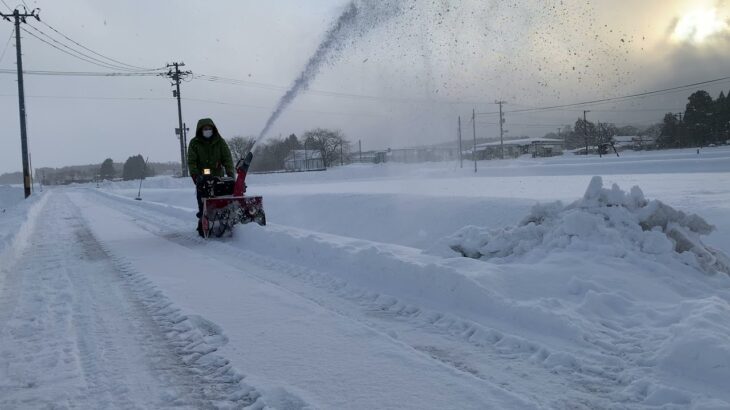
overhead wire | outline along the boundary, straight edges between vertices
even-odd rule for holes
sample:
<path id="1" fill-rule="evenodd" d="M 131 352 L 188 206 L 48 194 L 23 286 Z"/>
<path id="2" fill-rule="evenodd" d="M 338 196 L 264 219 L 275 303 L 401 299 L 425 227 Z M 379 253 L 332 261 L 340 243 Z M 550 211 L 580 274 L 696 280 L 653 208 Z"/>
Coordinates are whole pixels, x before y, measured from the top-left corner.
<path id="1" fill-rule="evenodd" d="M 92 60 L 87 59 L 78 55 L 72 53 L 59 47 L 48 41 L 36 35 L 23 27 L 20 28 L 27 34 L 57 50 L 63 53 L 80 60 L 98 66 L 109 69 L 114 69 L 118 70 L 119 68 L 109 65 L 98 63 Z"/>
<path id="2" fill-rule="evenodd" d="M 106 68 L 124 71 L 152 71 L 144 69 L 145 70 L 134 69 L 107 62 L 77 50 L 55 39 L 46 33 L 31 24 L 27 24 L 27 26 L 57 45 L 52 44 L 32 33 L 23 27 L 21 28 L 28 34 L 60 51 L 73 57 L 92 64 Z M 62 47 L 64 48 L 59 48 L 58 46 Z"/>
<path id="3" fill-rule="evenodd" d="M 302 90 L 302 94 L 316 95 L 320 96 L 346 98 L 373 101 L 382 101 L 404 103 L 430 103 L 452 105 L 481 105 L 485 102 L 465 101 L 449 101 L 433 99 L 400 98 L 396 97 L 386 97 L 358 94 L 338 92 L 313 89 Z M 289 87 L 272 84 L 249 81 L 231 78 L 202 74 L 194 74 L 193 78 L 211 82 L 250 87 L 273 91 L 287 91 Z"/>
<path id="4" fill-rule="evenodd" d="M 29 75 L 61 76 L 93 77 L 133 77 L 156 76 L 160 76 L 163 74 L 156 72 L 90 72 L 68 71 L 30 70 L 24 70 L 23 73 Z M 0 74 L 16 74 L 16 70 L 6 69 L 0 69 Z"/>
<path id="5" fill-rule="evenodd" d="M 2 54 L 0 54 L 0 63 L 2 63 L 4 56 L 6 52 L 13 37 L 13 34 L 15 34 L 11 31 L 10 35 L 3 49 Z"/>
<path id="6" fill-rule="evenodd" d="M 704 81 L 658 90 L 644 92 L 623 96 L 613 97 L 575 103 L 565 104 L 543 107 L 538 107 L 521 109 L 508 111 L 510 113 L 524 113 L 531 112 L 552 111 L 567 108 L 603 104 L 611 102 L 625 102 L 634 99 L 657 95 L 662 95 L 674 92 L 683 91 L 689 88 L 720 82 L 726 82 L 730 81 L 730 76 Z M 485 115 L 500 114 L 497 112 L 477 113 L 477 115 Z"/>
<path id="7" fill-rule="evenodd" d="M 65 39 L 87 51 L 96 55 L 119 65 L 128 67 L 130 69 L 145 71 L 159 70 L 165 67 L 153 68 L 147 68 L 134 65 L 123 62 L 107 56 L 87 47 L 71 38 L 43 20 L 39 22 L 44 25 Z"/>

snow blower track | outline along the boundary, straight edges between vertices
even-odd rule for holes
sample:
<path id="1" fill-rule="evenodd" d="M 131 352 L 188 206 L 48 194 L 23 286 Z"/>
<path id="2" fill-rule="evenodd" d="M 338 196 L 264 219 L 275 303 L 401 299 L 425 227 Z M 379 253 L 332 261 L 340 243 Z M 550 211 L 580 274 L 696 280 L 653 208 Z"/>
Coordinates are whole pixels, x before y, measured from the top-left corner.
<path id="1" fill-rule="evenodd" d="M 228 408 L 261 407 L 256 391 L 240 382 L 241 378 L 225 360 L 215 354 L 216 339 L 198 330 L 205 327 L 205 320 L 179 314 L 164 297 L 122 262 L 111 257 L 88 230 L 75 207 L 63 193 L 47 193 L 47 200 L 39 211 L 38 220 L 19 252 L 18 259 L 2 270 L 2 312 L 6 313 L 0 320 L 0 409 L 53 408 Z"/>

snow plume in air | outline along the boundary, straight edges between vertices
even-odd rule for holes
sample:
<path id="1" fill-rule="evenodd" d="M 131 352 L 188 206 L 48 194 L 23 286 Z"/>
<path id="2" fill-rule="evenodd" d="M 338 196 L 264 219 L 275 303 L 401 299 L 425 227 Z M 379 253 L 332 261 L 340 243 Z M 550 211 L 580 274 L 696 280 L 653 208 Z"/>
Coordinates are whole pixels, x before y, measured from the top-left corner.
<path id="1" fill-rule="evenodd" d="M 400 11 L 402 1 L 362 0 L 353 0 L 346 6 L 344 11 L 338 18 L 329 30 L 320 44 L 290 88 L 280 99 L 276 107 L 267 121 L 257 140 L 263 138 L 282 113 L 301 91 L 306 90 L 318 74 L 323 65 L 331 62 L 339 56 L 348 43 L 364 35 L 371 29 L 388 20 Z"/>
<path id="2" fill-rule="evenodd" d="M 604 188 L 601 177 L 594 177 L 583 198 L 567 206 L 559 202 L 545 205 L 536 205 L 530 214 L 517 226 L 501 229 L 487 229 L 473 226 L 465 227 L 446 240 L 446 246 L 463 256 L 477 259 L 507 262 L 513 262 L 519 259 L 541 257 L 559 249 L 590 251 L 597 256 L 612 257 L 624 257 L 629 254 L 653 255 L 658 261 L 678 257 L 681 262 L 709 273 L 720 272 L 730 273 L 730 258 L 722 252 L 707 246 L 700 240 L 700 236 L 710 234 L 715 228 L 696 214 L 687 214 L 657 200 L 646 200 L 640 188 L 635 186 L 627 193 L 614 184 L 611 189 Z"/>

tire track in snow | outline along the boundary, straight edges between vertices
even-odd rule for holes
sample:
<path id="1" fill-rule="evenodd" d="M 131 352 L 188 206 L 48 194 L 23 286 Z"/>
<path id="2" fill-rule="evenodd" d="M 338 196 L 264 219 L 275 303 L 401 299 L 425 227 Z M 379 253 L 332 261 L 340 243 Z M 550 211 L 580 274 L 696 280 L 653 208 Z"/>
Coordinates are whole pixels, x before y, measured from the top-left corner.
<path id="1" fill-rule="evenodd" d="M 496 330 L 463 318 L 407 304 L 389 295 L 357 288 L 340 278 L 249 251 L 243 251 L 225 242 L 200 240 L 180 219 L 163 212 L 154 205 L 136 203 L 93 191 L 105 203 L 133 217 L 139 226 L 152 233 L 196 251 L 203 249 L 217 250 L 218 259 L 235 266 L 242 260 L 265 268 L 278 276 L 256 277 L 261 280 L 274 284 L 317 303 L 325 308 L 348 317 L 396 339 L 432 358 L 453 368 L 543 403 L 557 390 L 564 391 L 549 407 L 581 409 L 609 408 L 618 404 L 627 407 L 639 406 L 640 397 L 628 397 L 620 393 L 630 382 L 621 375 L 627 366 L 624 362 L 627 358 L 612 345 L 598 340 L 585 340 L 597 346 L 599 351 L 576 357 L 558 352 L 553 352 L 537 343 Z M 333 301 L 331 294 L 352 303 L 355 307 Z M 410 334 L 410 340 L 394 331 L 394 325 Z M 624 343 L 635 345 L 636 340 L 621 338 Z M 495 373 L 496 366 L 502 369 Z M 178 209 L 175 214 L 183 214 Z"/>
<path id="2" fill-rule="evenodd" d="M 28 245 L 3 275 L 3 301 L 10 294 L 15 295 L 14 310 L 4 301 L 0 307 L 9 317 L 0 331 L 0 409 L 28 408 L 264 408 L 256 390 L 240 382 L 242 378 L 225 359 L 214 354 L 216 343 L 223 343 L 215 327 L 201 318 L 183 316 L 142 277 L 125 268 L 124 263 L 111 257 L 84 225 L 77 210 L 63 193 L 48 192 L 48 202 L 39 214 L 36 226 L 28 238 Z"/>

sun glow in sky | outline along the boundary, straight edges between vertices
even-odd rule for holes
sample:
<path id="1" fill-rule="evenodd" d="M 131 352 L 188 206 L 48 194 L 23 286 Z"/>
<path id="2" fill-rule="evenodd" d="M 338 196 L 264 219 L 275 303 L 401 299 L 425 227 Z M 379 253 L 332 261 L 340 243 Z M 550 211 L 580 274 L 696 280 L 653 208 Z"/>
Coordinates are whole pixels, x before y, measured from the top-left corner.
<path id="1" fill-rule="evenodd" d="M 713 36 L 730 30 L 728 22 L 719 15 L 717 9 L 713 8 L 708 8 L 704 9 L 696 9 L 680 17 L 675 26 L 672 35 L 672 39 L 679 42 L 687 42 L 697 44 L 702 44 Z"/>

